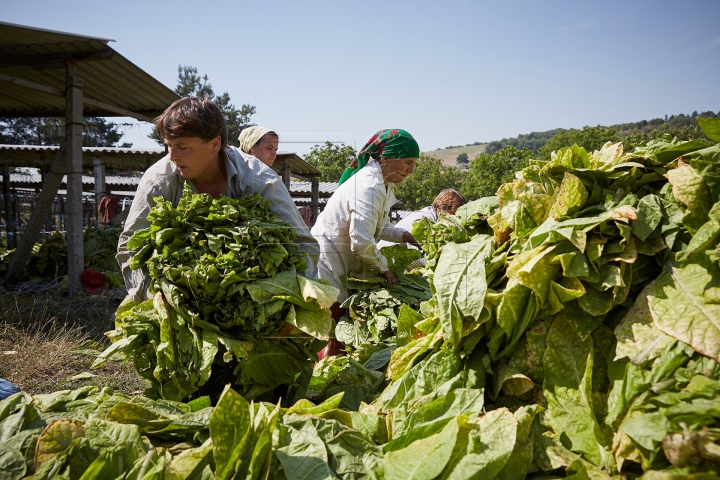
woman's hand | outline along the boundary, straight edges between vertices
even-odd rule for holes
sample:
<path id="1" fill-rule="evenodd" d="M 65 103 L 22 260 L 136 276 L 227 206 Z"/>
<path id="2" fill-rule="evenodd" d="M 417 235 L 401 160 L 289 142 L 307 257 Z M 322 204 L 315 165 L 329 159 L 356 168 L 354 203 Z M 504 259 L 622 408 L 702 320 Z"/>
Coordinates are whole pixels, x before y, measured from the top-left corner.
<path id="1" fill-rule="evenodd" d="M 403 235 L 403 240 L 405 243 L 409 243 L 415 246 L 419 247 L 419 243 L 418 242 L 413 235 L 409 232 L 405 232 Z"/>
<path id="2" fill-rule="evenodd" d="M 399 283 L 396 276 L 395 275 L 391 270 L 388 270 L 382 273 L 387 281 L 388 285 L 395 285 Z"/>

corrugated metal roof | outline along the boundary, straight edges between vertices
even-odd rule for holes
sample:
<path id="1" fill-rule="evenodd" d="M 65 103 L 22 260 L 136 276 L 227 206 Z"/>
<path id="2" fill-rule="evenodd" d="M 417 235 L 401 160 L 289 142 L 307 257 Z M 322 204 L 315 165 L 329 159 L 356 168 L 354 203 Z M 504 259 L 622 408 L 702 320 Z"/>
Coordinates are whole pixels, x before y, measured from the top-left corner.
<path id="1" fill-rule="evenodd" d="M 281 175 L 286 161 L 290 163 L 291 175 L 297 175 L 303 177 L 313 177 L 320 176 L 321 172 L 316 168 L 307 162 L 294 152 L 278 151 L 276 159 L 272 167 L 279 175 Z"/>
<path id="2" fill-rule="evenodd" d="M 78 61 L 77 75 L 83 79 L 83 96 L 149 117 L 155 117 L 179 97 L 171 90 L 107 45 L 111 40 L 0 22 L 0 73 L 14 78 L 32 82 L 64 92 L 66 74 L 62 58 L 111 57 L 103 60 Z M 65 117 L 65 98 L 2 80 L 0 94 L 0 116 L 42 116 Z M 84 116 L 119 116 L 120 114 L 86 104 L 84 108 Z"/>
<path id="3" fill-rule="evenodd" d="M 107 163 L 120 168 L 133 168 L 144 170 L 166 155 L 163 148 L 130 148 L 108 147 L 83 147 L 83 167 L 92 169 L 94 157 L 103 158 Z M 9 165 L 40 168 L 49 168 L 52 163 L 59 148 L 58 146 L 12 145 L 0 145 L 0 162 L 7 162 Z"/>
<path id="4" fill-rule="evenodd" d="M 20 174 L 10 173 L 10 179 L 11 185 L 16 185 L 20 184 L 27 185 L 37 184 L 39 186 L 44 182 L 41 174 Z M 140 181 L 140 177 L 114 176 L 105 176 L 106 185 L 111 186 L 128 186 L 136 188 Z M 86 185 L 94 185 L 94 177 L 92 176 L 82 175 L 82 183 Z M 62 184 L 65 184 L 67 177 L 63 175 Z M 3 175 L 0 175 L 0 182 L 3 178 Z"/>
<path id="5" fill-rule="evenodd" d="M 290 186 L 290 191 L 293 192 L 306 193 L 304 192 L 311 193 L 311 182 L 299 182 L 291 181 Z M 335 192 L 338 187 L 337 183 L 329 182 L 319 182 L 319 193 L 331 194 Z"/>

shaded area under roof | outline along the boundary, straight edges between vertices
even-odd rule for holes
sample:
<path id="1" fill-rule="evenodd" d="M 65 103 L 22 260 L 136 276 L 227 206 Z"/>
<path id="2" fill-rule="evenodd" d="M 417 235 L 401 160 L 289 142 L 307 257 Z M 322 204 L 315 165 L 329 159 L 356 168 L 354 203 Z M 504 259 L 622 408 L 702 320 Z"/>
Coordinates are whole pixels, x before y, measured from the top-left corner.
<path id="1" fill-rule="evenodd" d="M 77 75 L 83 79 L 84 116 L 129 116 L 144 120 L 148 120 L 158 115 L 173 102 L 179 98 L 173 91 L 108 46 L 111 40 L 0 22 L 0 116 L 13 117 L 65 117 L 65 100 L 64 96 L 66 80 L 65 61 L 78 61 Z"/>
<path id="2" fill-rule="evenodd" d="M 298 155 L 293 152 L 278 151 L 276 159 L 272 167 L 272 169 L 282 177 L 282 172 L 286 165 L 290 166 L 291 175 L 298 178 L 307 179 L 320 176 L 321 172 Z"/>
<path id="3" fill-rule="evenodd" d="M 92 168 L 94 164 L 93 158 L 102 158 L 110 166 L 126 169 L 143 171 L 166 155 L 164 148 L 129 148 L 107 147 L 83 147 L 83 168 Z M 12 145 L 0 145 L 0 163 L 6 163 L 11 166 L 24 167 L 32 167 L 47 171 L 52 163 L 59 148 L 58 146 Z"/>
<path id="4" fill-rule="evenodd" d="M 106 163 L 120 168 L 135 169 L 139 171 L 143 171 L 166 155 L 164 148 L 160 147 L 150 148 L 91 147 L 83 147 L 83 167 L 92 169 L 94 157 L 102 158 Z M 46 169 L 50 167 L 60 146 L 12 145 L 0 145 L 0 163 L 6 163 L 12 166 Z M 319 177 L 322 173 L 294 152 L 279 151 L 275 162 L 272 168 L 281 176 L 285 165 L 290 165 L 291 175 L 299 178 Z"/>

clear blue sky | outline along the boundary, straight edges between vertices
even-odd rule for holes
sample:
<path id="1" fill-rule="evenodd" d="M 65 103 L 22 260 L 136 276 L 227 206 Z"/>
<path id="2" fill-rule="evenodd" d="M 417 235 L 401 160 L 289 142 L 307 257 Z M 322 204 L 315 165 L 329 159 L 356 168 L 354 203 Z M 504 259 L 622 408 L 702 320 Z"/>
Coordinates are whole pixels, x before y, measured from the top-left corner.
<path id="1" fill-rule="evenodd" d="M 704 110 L 720 111 L 720 0 L 650 1 L 409 1 L 405 2 L 293 1 L 66 1 L 1 0 L 0 19 L 8 22 L 113 39 L 112 47 L 172 89 L 176 84 L 178 64 L 193 65 L 208 76 L 216 92 L 228 91 L 235 105 L 248 103 L 257 107 L 253 122 L 276 129 L 284 140 L 343 140 L 359 148 L 368 136 L 380 128 L 403 128 L 413 133 L 424 151 L 478 141 L 483 142 L 551 128 L 620 123 Z M 125 139 L 139 146 L 155 145 L 143 136 L 149 131 L 146 124 L 129 132 Z M 285 143 L 280 149 L 307 152 L 309 145 Z"/>

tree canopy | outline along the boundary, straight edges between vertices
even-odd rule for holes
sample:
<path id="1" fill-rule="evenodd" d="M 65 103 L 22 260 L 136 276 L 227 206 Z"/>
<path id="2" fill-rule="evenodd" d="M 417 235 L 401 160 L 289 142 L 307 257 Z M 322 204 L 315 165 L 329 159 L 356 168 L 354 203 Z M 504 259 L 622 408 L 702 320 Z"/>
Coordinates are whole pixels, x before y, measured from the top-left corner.
<path id="1" fill-rule="evenodd" d="M 456 162 L 459 164 L 466 165 L 468 164 L 470 160 L 469 161 L 468 154 L 464 152 L 457 156 Z"/>
<path id="2" fill-rule="evenodd" d="M 230 96 L 227 91 L 217 96 L 206 74 L 200 75 L 196 67 L 179 65 L 177 84 L 174 90 L 180 97 L 195 97 L 207 95 L 221 110 L 225 117 L 228 129 L 228 144 L 239 147 L 239 134 L 243 129 L 253 125 L 251 121 L 251 116 L 256 113 L 256 107 L 244 103 L 239 109 L 232 104 Z M 163 145 L 154 127 L 149 137 Z"/>
<path id="3" fill-rule="evenodd" d="M 527 148 L 519 149 L 512 146 L 508 146 L 492 154 L 482 153 L 470 162 L 469 170 L 460 190 L 465 197 L 469 201 L 488 196 L 494 195 L 502 183 L 513 181 L 515 172 L 525 168 L 535 155 L 533 151 Z"/>
<path id="4" fill-rule="evenodd" d="M 348 145 L 335 144 L 327 142 L 323 145 L 316 145 L 306 157 L 306 161 L 321 171 L 320 181 L 325 182 L 338 182 L 342 174 L 354 159 L 356 155 L 354 148 Z"/>
<path id="5" fill-rule="evenodd" d="M 410 175 L 400 184 L 395 188 L 395 195 L 400 200 L 402 209 L 407 210 L 418 210 L 432 204 L 432 202 L 441 190 L 451 188 L 459 190 L 465 176 L 465 172 L 453 167 L 444 166 L 440 159 L 425 154 L 421 154 L 415 165 L 414 173 Z"/>
<path id="6" fill-rule="evenodd" d="M 542 159 L 549 159 L 552 152 L 561 148 L 577 145 L 584 148 L 590 152 L 600 149 L 605 143 L 609 141 L 613 142 L 617 141 L 617 132 L 615 128 L 599 126 L 593 127 L 586 126 L 582 130 L 572 129 L 560 132 L 554 136 L 538 149 L 538 157 Z"/>
<path id="7" fill-rule="evenodd" d="M 65 136 L 65 123 L 63 118 L 49 117 L 41 117 L 39 118 L 0 118 L 0 143 L 14 145 L 59 145 Z M 83 132 L 83 147 L 122 147 L 127 148 L 132 147 L 131 143 L 120 143 L 123 133 L 119 130 L 120 126 L 101 117 L 88 117 L 84 119 Z"/>

